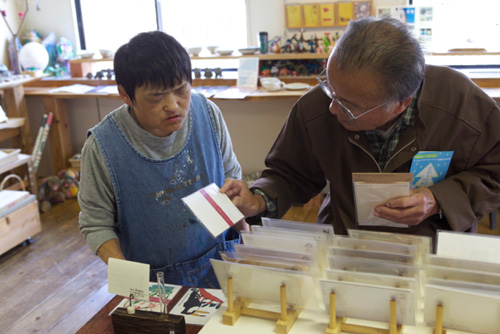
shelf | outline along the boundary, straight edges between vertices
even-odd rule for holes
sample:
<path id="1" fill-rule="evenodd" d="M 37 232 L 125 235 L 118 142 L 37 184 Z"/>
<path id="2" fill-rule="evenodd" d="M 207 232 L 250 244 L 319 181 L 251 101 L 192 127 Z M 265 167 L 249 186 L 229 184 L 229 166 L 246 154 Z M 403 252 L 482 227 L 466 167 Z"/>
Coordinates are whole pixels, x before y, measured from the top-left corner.
<path id="1" fill-rule="evenodd" d="M 236 53 L 232 55 L 224 56 L 218 55 L 196 56 L 191 56 L 191 60 L 201 60 L 226 59 L 253 58 L 257 57 L 260 60 L 286 60 L 309 59 L 328 59 L 329 55 L 328 53 L 315 53 L 305 52 L 303 53 L 274 53 L 262 54 L 258 53 L 249 55 L 243 55 L 239 53 Z"/>
<path id="2" fill-rule="evenodd" d="M 31 155 L 30 155 L 19 153 L 15 160 L 7 164 L 0 166 L 0 174 L 4 173 L 22 165 L 30 163 L 31 159 L 32 159 Z"/>

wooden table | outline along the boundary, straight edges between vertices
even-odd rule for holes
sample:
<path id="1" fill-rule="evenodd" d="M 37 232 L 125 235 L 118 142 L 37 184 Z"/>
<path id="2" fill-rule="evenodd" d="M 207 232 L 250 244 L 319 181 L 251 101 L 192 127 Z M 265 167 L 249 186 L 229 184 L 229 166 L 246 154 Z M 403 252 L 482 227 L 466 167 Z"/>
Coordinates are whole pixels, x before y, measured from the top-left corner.
<path id="1" fill-rule="evenodd" d="M 79 334 L 97 334 L 95 333 L 104 334 L 112 334 L 114 333 L 111 316 L 109 315 L 112 310 L 123 300 L 123 296 L 116 296 L 107 304 L 92 318 L 76 333 Z M 169 312 L 173 307 L 188 290 L 188 287 L 183 287 L 166 307 Z M 197 334 L 202 328 L 202 326 L 192 325 L 186 324 L 186 334 Z"/>

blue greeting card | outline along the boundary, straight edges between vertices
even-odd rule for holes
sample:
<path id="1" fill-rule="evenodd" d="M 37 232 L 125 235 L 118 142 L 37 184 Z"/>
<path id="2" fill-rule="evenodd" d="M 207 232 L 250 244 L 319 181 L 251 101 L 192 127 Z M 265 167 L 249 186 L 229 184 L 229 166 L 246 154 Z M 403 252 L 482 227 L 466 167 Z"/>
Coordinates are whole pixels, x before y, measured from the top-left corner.
<path id="1" fill-rule="evenodd" d="M 453 151 L 421 151 L 414 155 L 410 171 L 413 175 L 413 185 L 416 187 L 427 187 L 439 182 L 445 178 L 453 153 Z"/>

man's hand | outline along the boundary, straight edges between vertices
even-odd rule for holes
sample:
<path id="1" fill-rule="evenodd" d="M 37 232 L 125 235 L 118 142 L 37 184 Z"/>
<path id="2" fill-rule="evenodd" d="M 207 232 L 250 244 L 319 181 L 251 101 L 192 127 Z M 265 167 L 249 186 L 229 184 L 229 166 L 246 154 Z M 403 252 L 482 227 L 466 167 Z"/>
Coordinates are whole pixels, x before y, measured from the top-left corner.
<path id="1" fill-rule="evenodd" d="M 394 222 L 413 226 L 417 225 L 430 216 L 439 213 L 439 206 L 432 192 L 427 187 L 420 187 L 422 188 L 413 189 L 409 197 L 401 197 L 389 200 L 383 205 L 376 207 L 374 211 L 374 215 Z"/>
<path id="2" fill-rule="evenodd" d="M 235 206 L 242 212 L 245 217 L 253 217 L 266 210 L 266 205 L 265 201 L 262 196 L 253 194 L 249 189 L 247 184 L 245 181 L 233 179 L 226 179 L 225 184 L 221 187 L 220 192 L 226 194 L 232 201 Z"/>

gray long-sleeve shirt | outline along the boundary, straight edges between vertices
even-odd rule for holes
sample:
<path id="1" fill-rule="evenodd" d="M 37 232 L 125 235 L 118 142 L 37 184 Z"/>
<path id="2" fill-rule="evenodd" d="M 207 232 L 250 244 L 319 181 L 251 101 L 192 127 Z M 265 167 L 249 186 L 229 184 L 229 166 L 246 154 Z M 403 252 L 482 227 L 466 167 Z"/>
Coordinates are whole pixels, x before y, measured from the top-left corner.
<path id="1" fill-rule="evenodd" d="M 80 231 L 84 236 L 90 248 L 95 254 L 103 243 L 113 238 L 117 238 L 114 228 L 117 219 L 116 212 L 116 203 L 112 183 L 99 148 L 91 134 L 87 139 L 82 150 L 82 157 L 80 187 L 78 199 L 81 210 L 79 217 Z M 116 118 L 126 137 L 141 154 L 153 159 L 166 159 L 178 153 L 185 145 L 189 132 L 189 118 L 185 120 L 179 130 L 167 137 L 156 137 L 140 127 L 135 120 L 128 106 L 124 105 L 117 109 Z M 213 102 L 209 101 L 214 118 L 223 160 L 225 178 L 241 178 L 241 168 L 233 151 L 229 133 L 220 110 Z"/>

